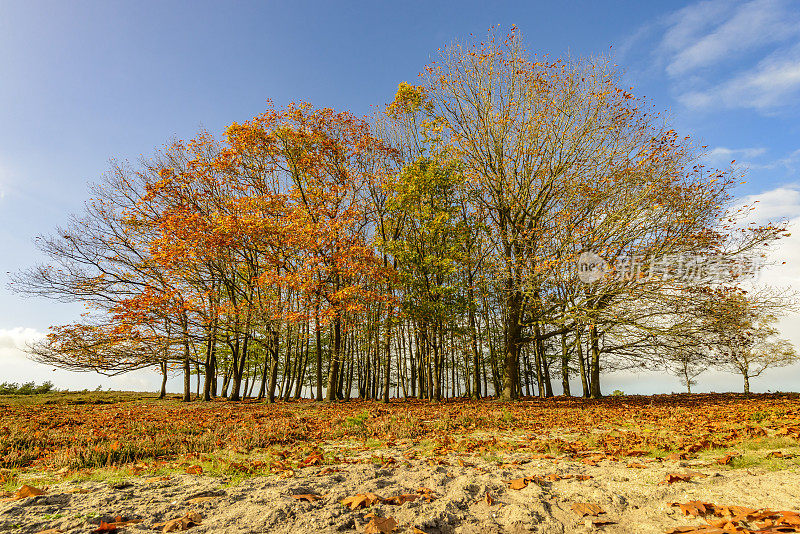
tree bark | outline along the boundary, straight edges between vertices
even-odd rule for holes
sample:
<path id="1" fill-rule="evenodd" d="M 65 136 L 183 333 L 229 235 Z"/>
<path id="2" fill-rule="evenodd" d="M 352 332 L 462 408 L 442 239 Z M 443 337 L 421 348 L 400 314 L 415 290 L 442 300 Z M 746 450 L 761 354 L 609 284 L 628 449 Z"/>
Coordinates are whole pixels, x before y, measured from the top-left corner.
<path id="1" fill-rule="evenodd" d="M 520 322 L 522 311 L 522 295 L 513 290 L 513 286 L 509 287 L 512 292 L 508 295 L 507 300 L 506 337 L 504 347 L 504 366 L 503 389 L 500 399 L 506 401 L 518 398 L 518 389 L 519 385 L 518 370 L 518 355 L 521 342 L 522 327 Z"/>
<path id="2" fill-rule="evenodd" d="M 159 397 L 159 399 L 164 399 L 166 396 L 166 385 L 168 377 L 168 369 L 167 360 L 165 359 L 160 362 L 160 366 L 162 374 L 162 379 Z"/>
<path id="3" fill-rule="evenodd" d="M 277 383 L 277 379 L 279 352 L 279 333 L 277 329 L 271 329 L 270 358 L 270 367 L 269 384 L 267 398 L 269 403 L 275 403 L 275 392 Z M 290 340 L 287 333 L 287 351 L 291 350 Z"/>
<path id="4" fill-rule="evenodd" d="M 390 384 L 391 368 L 390 364 L 391 360 L 391 307 L 387 307 L 386 313 L 385 332 L 385 348 L 386 360 L 384 381 L 382 399 L 384 403 L 389 403 L 390 393 Z"/>
<path id="5" fill-rule="evenodd" d="M 590 369 L 591 375 L 590 386 L 591 398 L 598 399 L 602 397 L 600 386 L 600 361 L 599 338 L 596 324 L 593 324 L 590 329 L 591 357 Z"/>
<path id="6" fill-rule="evenodd" d="M 468 291 L 470 340 L 473 360 L 473 384 L 472 395 L 476 400 L 481 398 L 480 363 L 480 356 L 478 351 L 477 332 L 473 293 L 471 279 Z"/>
<path id="7" fill-rule="evenodd" d="M 341 314 L 337 311 L 334 317 L 333 326 L 333 350 L 329 369 L 327 393 L 326 400 L 328 402 L 337 400 L 338 380 L 339 363 L 341 347 Z"/>
<path id="8" fill-rule="evenodd" d="M 564 396 L 571 396 L 569 380 L 569 354 L 566 339 L 566 333 L 561 333 L 561 341 L 562 355 L 561 362 L 562 392 Z"/>
<path id="9" fill-rule="evenodd" d="M 321 331 L 319 321 L 319 307 L 317 305 L 315 317 L 316 341 L 316 384 L 317 388 L 316 397 L 316 401 L 322 401 L 323 397 L 322 386 L 322 363 L 321 340 Z"/>
<path id="10" fill-rule="evenodd" d="M 181 319 L 182 324 L 183 340 L 184 351 L 183 356 L 184 386 L 183 402 L 187 402 L 191 401 L 191 377 L 190 354 L 190 347 L 188 329 L 188 319 L 183 315 Z"/>
<path id="11" fill-rule="evenodd" d="M 579 370 L 581 378 L 582 390 L 582 394 L 584 398 L 589 398 L 591 394 L 587 378 L 587 371 L 585 361 L 580 328 L 575 331 L 576 337 L 576 342 L 577 354 L 579 362 Z"/>

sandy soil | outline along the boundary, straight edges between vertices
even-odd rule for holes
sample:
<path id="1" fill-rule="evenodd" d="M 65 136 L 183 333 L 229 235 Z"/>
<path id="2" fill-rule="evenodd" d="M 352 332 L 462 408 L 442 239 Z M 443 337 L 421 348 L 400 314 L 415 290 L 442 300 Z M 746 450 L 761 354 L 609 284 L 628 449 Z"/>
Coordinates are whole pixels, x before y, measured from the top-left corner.
<path id="1" fill-rule="evenodd" d="M 192 512 L 200 512 L 203 523 L 190 529 L 191 533 L 235 533 L 364 532 L 371 513 L 397 520 L 397 532 L 415 532 L 414 527 L 428 534 L 509 533 L 533 532 L 546 533 L 597 532 L 618 533 L 663 533 L 676 526 L 700 523 L 684 516 L 672 503 L 700 500 L 719 504 L 800 511 L 800 471 L 769 472 L 759 469 L 729 469 L 695 460 L 603 459 L 591 466 L 579 458 L 543 458 L 523 452 L 499 456 L 452 454 L 406 460 L 409 448 L 398 447 L 356 452 L 352 463 L 296 469 L 292 477 L 268 476 L 249 478 L 234 484 L 221 478 L 199 475 L 180 474 L 167 477 L 132 477 L 123 483 L 91 482 L 62 482 L 47 487 L 44 495 L 0 503 L 0 532 L 35 533 L 49 528 L 71 533 L 92 532 L 102 520 L 113 521 L 116 516 L 142 521 L 120 528 L 121 532 L 155 531 L 156 525 Z M 368 491 L 385 498 L 401 494 L 416 494 L 420 497 L 400 505 L 381 503 L 353 511 L 340 503 L 346 497 Z M 582 517 L 571 509 L 574 503 L 597 503 L 605 512 L 596 517 Z M 692 473 L 691 481 L 659 484 L 670 473 Z M 507 481 L 526 477 L 533 478 L 523 489 L 512 489 Z M 299 501 L 291 495 L 316 494 L 322 498 L 313 502 Z M 396 463 L 376 463 L 375 457 L 394 458 Z M 613 523 L 595 526 L 591 522 L 600 520 Z"/>

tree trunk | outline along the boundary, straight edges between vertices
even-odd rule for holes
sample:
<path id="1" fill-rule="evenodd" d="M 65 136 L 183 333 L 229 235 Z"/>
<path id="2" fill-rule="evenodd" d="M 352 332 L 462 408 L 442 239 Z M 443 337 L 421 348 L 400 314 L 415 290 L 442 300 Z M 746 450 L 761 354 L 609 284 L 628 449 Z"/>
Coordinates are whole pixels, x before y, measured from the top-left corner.
<path id="1" fill-rule="evenodd" d="M 335 401 L 337 398 L 339 365 L 341 346 L 341 316 L 338 310 L 335 314 L 333 324 L 333 350 L 329 369 L 327 394 L 326 401 Z"/>
<path id="2" fill-rule="evenodd" d="M 562 385 L 562 392 L 564 396 L 571 396 L 569 380 L 569 354 L 566 339 L 566 334 L 562 332 L 561 337 L 562 358 L 561 361 L 562 365 L 561 369 Z"/>
<path id="3" fill-rule="evenodd" d="M 216 349 L 212 355 L 211 362 L 212 373 L 211 386 L 211 398 L 215 398 L 217 395 L 217 389 L 218 383 L 217 384 L 218 375 L 217 377 L 218 371 L 217 366 Z"/>
<path id="4" fill-rule="evenodd" d="M 269 403 L 275 403 L 275 392 L 277 383 L 277 379 L 279 352 L 279 333 L 277 329 L 273 329 L 271 333 L 272 338 L 270 346 L 270 366 L 269 385 L 267 397 Z M 288 327 L 287 329 L 287 351 L 291 350 L 290 338 L 288 335 Z"/>
<path id="5" fill-rule="evenodd" d="M 322 386 L 322 363 L 321 340 L 321 331 L 319 321 L 319 307 L 317 306 L 315 317 L 316 339 L 316 385 L 317 387 L 316 400 L 321 402 L 323 398 Z"/>
<path id="6" fill-rule="evenodd" d="M 191 401 L 191 370 L 189 354 L 189 349 L 188 338 L 183 341 L 185 346 L 184 351 L 183 367 L 184 375 L 184 388 L 183 401 L 187 402 Z"/>
<path id="7" fill-rule="evenodd" d="M 437 401 L 441 399 L 441 376 L 442 378 L 441 369 L 442 365 L 441 358 L 441 351 L 442 347 L 440 342 L 438 326 L 434 331 L 433 336 L 433 386 L 432 384 L 434 397 Z"/>
<path id="8" fill-rule="evenodd" d="M 545 390 L 545 397 L 550 398 L 554 396 L 553 393 L 551 378 L 550 373 L 550 362 L 548 361 L 543 341 L 538 340 L 535 342 L 539 345 L 542 358 L 543 374 Z"/>
<path id="9" fill-rule="evenodd" d="M 587 378 L 587 373 L 584 356 L 583 345 L 581 338 L 581 332 L 579 328 L 575 333 L 576 337 L 575 345 L 576 344 L 579 366 L 579 370 L 581 378 L 582 390 L 582 395 L 585 399 L 590 397 L 590 391 Z"/>
<path id="10" fill-rule="evenodd" d="M 183 357 L 184 385 L 184 390 L 183 401 L 187 402 L 191 401 L 191 382 L 190 349 L 188 330 L 188 320 L 184 315 L 181 319 L 182 324 L 184 352 Z"/>
<path id="11" fill-rule="evenodd" d="M 472 395 L 474 399 L 481 399 L 480 365 L 480 356 L 478 350 L 476 321 L 474 305 L 474 298 L 471 283 L 468 290 L 469 310 L 469 317 L 470 339 L 473 362 L 473 384 Z"/>
<path id="12" fill-rule="evenodd" d="M 266 388 L 267 383 L 269 364 L 271 360 L 269 353 L 265 358 L 264 363 L 261 369 L 260 384 L 259 391 L 257 396 L 257 400 L 261 400 L 265 398 L 266 394 L 267 386 Z"/>
<path id="13" fill-rule="evenodd" d="M 167 359 L 160 361 L 160 366 L 162 374 L 162 379 L 159 397 L 159 399 L 164 399 L 166 395 L 166 385 L 168 377 L 168 370 Z"/>
<path id="14" fill-rule="evenodd" d="M 229 400 L 234 401 L 240 400 L 241 396 L 240 390 L 241 390 L 244 368 L 247 353 L 248 335 L 246 334 L 241 346 L 237 332 L 234 346 L 235 350 L 232 365 L 232 377 L 231 392 Z"/>
<path id="15" fill-rule="evenodd" d="M 302 356 L 301 360 L 298 364 L 299 366 L 294 395 L 294 399 L 300 399 L 302 392 L 303 384 L 305 377 L 305 372 L 310 352 L 310 341 L 308 338 L 309 329 L 306 325 L 305 330 L 305 341 L 301 355 Z"/>
<path id="16" fill-rule="evenodd" d="M 506 337 L 504 347 L 504 363 L 503 390 L 501 394 L 501 400 L 507 401 L 518 398 L 518 389 L 519 385 L 518 370 L 518 355 L 521 339 L 522 327 L 520 323 L 522 311 L 522 295 L 508 286 L 508 289 L 512 291 L 507 298 Z"/>
<path id="17" fill-rule="evenodd" d="M 387 314 L 385 326 L 385 349 L 386 359 L 384 383 L 382 399 L 384 403 L 389 403 L 390 393 L 390 382 L 391 368 L 390 364 L 391 360 L 391 307 L 387 307 Z"/>
<path id="18" fill-rule="evenodd" d="M 591 398 L 598 399 L 602 397 L 600 386 L 600 361 L 599 338 L 596 325 L 594 323 L 590 329 L 591 356 L 590 371 L 591 375 L 590 386 Z"/>
<path id="19" fill-rule="evenodd" d="M 216 327 L 214 324 L 210 330 L 209 337 L 207 341 L 205 376 L 205 380 L 203 388 L 203 401 L 210 401 L 212 397 L 212 383 L 216 378 L 216 371 L 214 363 L 215 359 L 216 335 Z"/>

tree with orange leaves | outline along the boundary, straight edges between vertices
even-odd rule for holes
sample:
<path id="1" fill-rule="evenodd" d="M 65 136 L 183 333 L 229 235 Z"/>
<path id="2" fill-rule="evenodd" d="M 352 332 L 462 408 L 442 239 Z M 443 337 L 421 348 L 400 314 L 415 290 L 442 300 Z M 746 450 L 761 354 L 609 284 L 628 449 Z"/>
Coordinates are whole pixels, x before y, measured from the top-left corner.
<path id="1" fill-rule="evenodd" d="M 243 124 L 234 124 L 227 130 L 227 138 L 236 157 L 243 161 L 255 162 L 288 190 L 290 231 L 286 245 L 293 253 L 279 278 L 306 300 L 305 312 L 296 316 L 306 319 L 320 313 L 316 320 L 333 325 L 333 349 L 329 367 L 326 400 L 339 399 L 339 371 L 342 360 L 342 330 L 345 315 L 362 309 L 365 302 L 382 299 L 383 295 L 375 289 L 375 283 L 388 275 L 370 242 L 368 186 L 380 178 L 393 152 L 370 133 L 368 124 L 349 113 L 338 113 L 328 109 L 315 110 L 309 104 L 289 105 L 284 111 L 271 110 Z M 269 277 L 260 280 L 269 283 Z"/>

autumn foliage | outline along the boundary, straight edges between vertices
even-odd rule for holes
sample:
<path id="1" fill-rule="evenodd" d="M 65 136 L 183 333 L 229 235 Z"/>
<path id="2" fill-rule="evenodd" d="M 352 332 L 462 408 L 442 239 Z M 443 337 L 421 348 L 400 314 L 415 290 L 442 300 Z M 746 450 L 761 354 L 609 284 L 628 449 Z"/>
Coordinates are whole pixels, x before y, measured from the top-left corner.
<path id="1" fill-rule="evenodd" d="M 673 276 L 679 258 L 724 259 L 730 266 L 760 258 L 766 246 L 786 234 L 783 225 L 740 225 L 743 212 L 732 210 L 736 172 L 705 167 L 701 148 L 677 132 L 621 82 L 619 72 L 605 60 L 552 60 L 528 54 L 516 29 L 500 40 L 493 31 L 482 44 L 449 46 L 423 71 L 421 85 L 402 83 L 386 109 L 367 118 L 302 102 L 275 106 L 242 123 L 233 123 L 220 135 L 202 132 L 192 139 L 175 142 L 135 165 L 114 164 L 83 213 L 39 245 L 51 261 L 15 276 L 17 291 L 87 304 L 88 314 L 77 323 L 53 327 L 47 339 L 31 349 L 38 360 L 75 370 L 92 370 L 113 374 L 158 365 L 165 385 L 169 372 L 183 372 L 185 401 L 192 399 L 192 376 L 198 397 L 279 399 L 421 398 L 554 396 L 552 374 L 560 374 L 562 393 L 570 395 L 570 378 L 579 379 L 583 396 L 599 398 L 601 369 L 667 368 L 683 377 L 689 388 L 699 370 L 715 365 L 743 374 L 746 383 L 765 366 L 785 365 L 798 359 L 793 349 L 774 339 L 783 357 L 741 367 L 729 347 L 737 322 L 711 317 L 718 304 L 744 298 L 759 313 L 779 316 L 777 300 L 759 301 L 765 293 L 745 293 L 740 273 L 719 270 L 706 278 L 684 279 Z M 577 279 L 576 260 L 587 250 L 606 259 L 612 267 L 606 280 L 590 284 Z M 625 273 L 625 258 L 645 258 L 648 266 Z"/>

